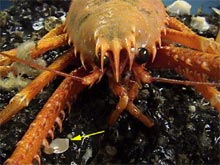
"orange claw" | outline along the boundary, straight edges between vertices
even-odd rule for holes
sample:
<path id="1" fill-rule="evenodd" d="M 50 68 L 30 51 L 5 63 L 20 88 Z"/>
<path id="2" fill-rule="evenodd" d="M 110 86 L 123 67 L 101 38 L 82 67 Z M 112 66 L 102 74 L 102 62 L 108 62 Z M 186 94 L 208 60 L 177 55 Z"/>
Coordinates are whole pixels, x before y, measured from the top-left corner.
<path id="1" fill-rule="evenodd" d="M 23 89 L 12 98 L 10 102 L 0 113 L 0 125 L 1 125 L 8 121 L 13 115 L 17 113 L 23 108 L 27 106 L 28 106 L 29 102 L 44 88 L 56 75 L 54 73 L 46 71 L 43 71 L 39 76 Z M 72 61 L 75 56 L 73 55 L 73 51 L 68 51 L 68 52 L 59 58 L 53 63 L 49 66 L 50 69 L 57 70 L 61 70 L 63 69 Z"/>
<path id="2" fill-rule="evenodd" d="M 57 123 L 61 131 L 62 125 L 62 119 L 59 117 L 66 105 L 72 102 L 73 98 L 77 96 L 78 93 L 87 86 L 81 84 L 81 82 L 75 81 L 70 78 L 66 78 L 60 85 L 49 99 L 30 126 L 28 130 L 23 137 L 21 141 L 19 141 L 15 150 L 9 159 L 6 160 L 5 164 L 12 165 L 16 164 L 18 165 L 31 164 L 34 158 L 39 158 L 36 160 L 40 161 L 38 153 L 42 144 L 46 147 L 48 143 L 46 139 L 47 135 L 52 133 L 53 138 L 53 131 L 55 122 Z M 82 67 L 74 71 L 70 74 L 77 76 L 85 76 L 86 73 Z"/>

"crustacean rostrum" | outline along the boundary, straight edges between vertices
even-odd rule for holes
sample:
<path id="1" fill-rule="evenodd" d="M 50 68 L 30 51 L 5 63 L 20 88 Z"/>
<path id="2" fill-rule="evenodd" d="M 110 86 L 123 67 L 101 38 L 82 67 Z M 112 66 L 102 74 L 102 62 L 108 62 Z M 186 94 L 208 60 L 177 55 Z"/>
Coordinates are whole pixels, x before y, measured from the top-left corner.
<path id="1" fill-rule="evenodd" d="M 220 94 L 216 87 L 217 83 L 205 83 L 209 81 L 219 82 L 220 56 L 220 44 L 211 39 L 204 38 L 197 35 L 184 25 L 174 18 L 168 16 L 162 3 L 160 0 L 122 1 L 117 0 L 103 1 L 86 1 L 72 0 L 72 3 L 65 24 L 55 28 L 47 34 L 29 51 L 32 58 L 36 58 L 49 50 L 57 48 L 67 44 L 72 45 L 70 49 L 54 62 L 47 68 L 35 64 L 35 67 L 45 70 L 34 80 L 12 98 L 10 102 L 0 113 L 0 121 L 1 125 L 5 123 L 22 108 L 28 105 L 31 100 L 57 75 L 61 75 L 67 78 L 60 85 L 36 117 L 35 119 L 11 156 L 6 162 L 6 164 L 25 164 L 30 163 L 35 159 L 39 159 L 38 153 L 42 144 L 47 147 L 47 136 L 53 137 L 54 125 L 56 122 L 61 129 L 64 116 L 63 108 L 69 107 L 70 103 L 84 88 L 91 86 L 102 78 L 104 74 L 108 77 L 110 88 L 115 95 L 119 97 L 119 101 L 109 120 L 109 125 L 113 125 L 123 110 L 126 110 L 148 127 L 154 126 L 154 122 L 142 113 L 133 103 L 143 83 L 150 83 L 157 81 L 172 83 L 182 83 L 179 81 L 175 81 L 151 77 L 147 69 L 150 68 L 171 68 L 191 81 L 182 81 L 183 84 L 194 86 L 211 104 L 218 112 L 220 109 Z M 10 65 L 12 61 L 24 62 L 15 56 L 17 51 L 16 48 L 1 53 L 1 66 Z M 74 68 L 70 74 L 59 72 L 78 59 L 79 56 L 81 64 L 80 68 Z M 173 43 L 177 43 L 183 46 L 178 46 Z M 33 65 L 32 63 L 26 62 L 26 64 Z"/>

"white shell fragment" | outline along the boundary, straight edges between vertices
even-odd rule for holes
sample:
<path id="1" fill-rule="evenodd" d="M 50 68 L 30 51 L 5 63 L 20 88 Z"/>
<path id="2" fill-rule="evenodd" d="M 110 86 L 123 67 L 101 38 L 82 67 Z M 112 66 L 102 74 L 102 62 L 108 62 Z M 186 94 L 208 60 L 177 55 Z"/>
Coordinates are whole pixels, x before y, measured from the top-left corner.
<path id="1" fill-rule="evenodd" d="M 63 24 L 65 22 L 66 18 L 66 12 L 62 11 L 58 11 L 59 14 L 63 14 L 58 18 L 62 21 Z"/>
<path id="2" fill-rule="evenodd" d="M 216 14 L 220 15 L 220 10 L 218 8 L 212 7 L 212 9 Z"/>
<path id="3" fill-rule="evenodd" d="M 176 0 L 175 2 L 168 6 L 166 7 L 168 8 L 166 8 L 168 12 L 179 15 L 190 15 L 191 9 L 192 6 L 187 2 L 183 0 Z"/>
<path id="4" fill-rule="evenodd" d="M 43 29 L 44 28 L 43 21 L 44 19 L 43 18 L 39 18 L 38 20 L 33 23 L 32 28 L 37 31 Z"/>
<path id="5" fill-rule="evenodd" d="M 193 113 L 196 112 L 196 107 L 193 105 L 189 105 L 188 110 Z"/>
<path id="6" fill-rule="evenodd" d="M 192 17 L 191 20 L 190 26 L 194 29 L 198 30 L 204 32 L 202 31 L 207 31 L 210 27 L 210 26 L 207 22 L 205 18 L 206 17 L 197 16 L 196 17 Z"/>
<path id="7" fill-rule="evenodd" d="M 57 138 L 55 139 L 50 143 L 49 148 L 51 148 L 53 152 L 53 153 L 58 154 L 65 152 L 67 149 L 68 151 L 69 145 L 69 139 L 67 138 Z"/>

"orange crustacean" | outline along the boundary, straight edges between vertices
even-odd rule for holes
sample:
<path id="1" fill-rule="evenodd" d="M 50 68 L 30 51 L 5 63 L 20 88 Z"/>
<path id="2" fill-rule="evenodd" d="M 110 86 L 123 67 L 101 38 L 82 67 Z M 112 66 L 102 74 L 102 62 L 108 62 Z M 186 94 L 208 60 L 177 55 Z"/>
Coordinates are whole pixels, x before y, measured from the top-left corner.
<path id="1" fill-rule="evenodd" d="M 9 66 L 14 61 L 22 63 L 44 70 L 41 74 L 37 77 L 13 97 L 0 113 L 0 125 L 7 124 L 11 117 L 27 106 L 32 99 L 51 81 L 58 75 L 65 76 L 64 80 L 48 100 L 31 125 L 17 146 L 10 158 L 4 163 L 9 164 L 30 164 L 36 158 L 40 163 L 39 153 L 42 144 L 48 148 L 48 143 L 46 139 L 49 135 L 52 139 L 55 122 L 61 130 L 63 121 L 65 115 L 63 111 L 82 90 L 100 81 L 105 74 L 108 77 L 109 87 L 112 91 L 119 99 L 115 109 L 109 117 L 109 125 L 113 125 L 117 120 L 121 113 L 126 110 L 133 116 L 142 122 L 145 126 L 150 127 L 154 126 L 154 121 L 140 111 L 138 107 L 133 103 L 137 96 L 139 91 L 143 84 L 155 82 L 162 82 L 191 85 L 208 100 L 213 107 L 219 112 L 220 110 L 220 94 L 217 88 L 220 76 L 219 72 L 220 68 L 220 44 L 212 39 L 205 38 L 198 35 L 175 18 L 168 16 L 163 4 L 160 0 L 126 0 L 128 1 L 120 0 L 99 1 L 91 0 L 85 1 L 79 0 L 72 0 L 65 23 L 53 29 L 39 40 L 36 45 L 30 51 L 30 56 L 35 59 L 48 51 L 66 45 L 71 45 L 69 49 L 59 58 L 46 68 L 18 58 L 16 56 L 17 48 L 1 52 L 0 63 L 1 66 Z M 186 81 L 171 80 L 163 78 L 155 78 L 150 75 L 149 68 L 167 68 L 172 69 L 190 81 Z M 77 57 L 80 59 L 81 65 L 73 70 L 70 74 L 62 72 L 68 65 L 77 61 Z"/>

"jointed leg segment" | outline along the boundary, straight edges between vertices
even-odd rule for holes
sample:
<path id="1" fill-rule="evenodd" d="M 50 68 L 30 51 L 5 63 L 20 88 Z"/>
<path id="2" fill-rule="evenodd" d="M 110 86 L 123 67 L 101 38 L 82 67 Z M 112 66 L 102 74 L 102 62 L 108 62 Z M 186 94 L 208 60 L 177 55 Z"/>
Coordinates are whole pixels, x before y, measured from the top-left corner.
<path id="1" fill-rule="evenodd" d="M 54 125 L 56 121 L 61 130 L 62 126 L 62 119 L 59 117 L 65 107 L 67 103 L 71 103 L 75 96 L 87 86 L 81 84 L 81 82 L 77 82 L 70 78 L 66 78 L 60 85 L 49 99 L 30 126 L 28 130 L 25 134 L 22 139 L 17 145 L 15 150 L 11 156 L 6 162 L 6 164 L 29 164 L 34 157 L 39 158 L 38 153 L 42 144 L 46 148 L 48 143 L 46 139 L 47 135 L 50 135 L 53 139 L 53 135 Z M 73 75 L 82 77 L 86 75 L 86 73 L 82 67 L 72 72 L 72 76 Z"/>
<path id="2" fill-rule="evenodd" d="M 215 54 L 219 54 L 220 50 L 220 44 L 214 41 L 214 39 L 209 39 L 200 36 L 191 31 L 188 27 L 184 26 L 184 24 L 177 20 L 173 18 L 171 18 L 170 21 L 170 25 L 168 24 L 168 28 L 169 26 L 171 27 L 166 29 L 166 34 L 162 34 L 162 38 L 173 42 L 179 43 L 190 48 L 191 48 L 205 52 Z"/>
<path id="3" fill-rule="evenodd" d="M 36 58 L 38 57 L 49 50 L 51 50 L 55 48 L 57 48 L 63 45 L 67 45 L 66 34 L 64 34 L 63 30 L 63 26 L 65 25 L 61 25 L 57 27 L 49 32 L 41 39 L 37 42 L 35 47 L 31 50 L 29 50 L 32 58 Z M 7 65 L 9 65 L 13 62 L 7 57 L 5 57 L 0 54 L 0 66 Z M 17 52 L 17 48 L 6 51 L 4 51 L 1 53 L 7 54 L 11 56 L 16 56 Z"/>
<path id="4" fill-rule="evenodd" d="M 46 71 L 43 71 L 39 76 L 23 89 L 13 97 L 8 105 L 1 111 L 0 112 L 0 125 L 1 125 L 7 121 L 15 114 L 25 107 L 28 106 L 29 102 L 56 76 L 54 73 Z M 69 51 L 63 56 L 62 56 L 55 61 L 54 63 L 49 66 L 50 69 L 59 70 L 61 70 L 65 68 L 74 58 L 73 51 Z"/>
<path id="5" fill-rule="evenodd" d="M 143 114 L 133 103 L 134 99 L 137 97 L 139 89 L 139 87 L 138 83 L 130 80 L 129 81 L 127 84 L 129 86 L 124 87 L 119 84 L 115 81 L 113 77 L 109 76 L 109 85 L 111 89 L 116 96 L 119 96 L 119 101 L 117 105 L 115 110 L 112 113 L 109 120 L 109 124 L 112 125 L 114 124 L 120 115 L 124 110 L 128 110 L 129 113 L 133 116 L 139 120 L 145 125 L 148 127 L 152 127 L 154 125 L 153 121 Z"/>

